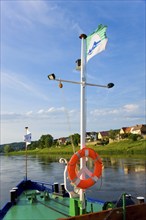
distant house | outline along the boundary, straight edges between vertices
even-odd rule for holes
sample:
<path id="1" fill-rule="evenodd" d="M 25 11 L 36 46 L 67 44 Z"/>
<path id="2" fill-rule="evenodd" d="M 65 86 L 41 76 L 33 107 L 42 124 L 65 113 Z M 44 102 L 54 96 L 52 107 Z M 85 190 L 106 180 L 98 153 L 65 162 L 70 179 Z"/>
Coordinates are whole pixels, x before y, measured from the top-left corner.
<path id="1" fill-rule="evenodd" d="M 131 131 L 133 127 L 122 127 L 120 130 L 120 134 L 127 134 L 131 133 Z"/>
<path id="2" fill-rule="evenodd" d="M 139 125 L 133 126 L 132 130 L 131 131 L 132 134 L 136 134 L 144 136 L 143 135 L 145 136 L 146 134 L 146 125 L 145 124 L 141 124 Z"/>
<path id="3" fill-rule="evenodd" d="M 86 138 L 87 142 L 96 141 L 97 139 L 97 133 L 95 132 L 86 132 Z"/>
<path id="4" fill-rule="evenodd" d="M 60 137 L 58 140 L 59 145 L 63 145 L 70 141 L 70 138 L 68 137 Z"/>
<path id="5" fill-rule="evenodd" d="M 103 132 L 99 132 L 98 135 L 98 139 L 101 140 L 107 139 L 109 135 L 109 132 L 107 131 L 101 131 Z"/>
<path id="6" fill-rule="evenodd" d="M 129 133 L 140 135 L 144 137 L 145 139 L 146 137 L 146 125 L 144 124 L 139 124 L 141 125 L 137 125 L 130 127 L 124 127 L 120 129 L 120 135 L 125 134 L 131 134 Z"/>

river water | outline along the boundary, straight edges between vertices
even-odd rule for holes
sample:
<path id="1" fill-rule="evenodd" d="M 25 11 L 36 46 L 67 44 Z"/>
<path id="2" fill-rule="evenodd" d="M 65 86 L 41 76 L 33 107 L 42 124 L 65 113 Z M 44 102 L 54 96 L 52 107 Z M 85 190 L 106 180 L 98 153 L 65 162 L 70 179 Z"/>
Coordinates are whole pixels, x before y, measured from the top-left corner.
<path id="1" fill-rule="evenodd" d="M 86 195 L 90 197 L 97 198 L 103 200 L 109 201 L 117 199 L 124 192 L 131 194 L 136 197 L 137 196 L 144 196 L 146 200 L 146 159 L 124 158 L 104 157 L 102 159 L 104 167 L 103 171 L 102 176 L 95 185 L 86 191 Z M 9 200 L 9 192 L 11 188 L 16 186 L 25 176 L 26 171 L 25 168 L 25 156 L 8 156 L 0 155 L 0 172 L 1 170 L 0 179 L 0 207 L 2 208 L 5 203 Z M 28 174 L 27 172 L 28 179 L 39 181 L 52 183 L 56 182 L 63 183 L 63 174 L 65 165 L 58 162 L 58 158 L 51 158 L 47 156 L 28 156 L 27 166 Z"/>

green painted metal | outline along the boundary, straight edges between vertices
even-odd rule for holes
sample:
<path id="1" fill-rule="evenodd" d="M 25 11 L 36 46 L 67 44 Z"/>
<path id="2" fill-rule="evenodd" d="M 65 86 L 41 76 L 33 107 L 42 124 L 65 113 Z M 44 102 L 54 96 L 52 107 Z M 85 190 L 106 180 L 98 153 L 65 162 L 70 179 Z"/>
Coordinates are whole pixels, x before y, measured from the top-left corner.
<path id="1" fill-rule="evenodd" d="M 68 198 L 64 198 L 60 199 L 56 197 L 55 199 L 51 198 L 51 195 L 50 197 L 46 197 L 43 192 L 41 193 L 37 193 L 34 191 L 29 191 L 29 193 L 23 193 L 18 199 L 17 203 L 10 209 L 6 215 L 5 214 L 4 220 L 11 220 L 13 219 L 18 220 L 22 219 L 20 220 L 26 219 L 24 220 L 29 220 L 36 219 L 34 220 L 41 219 L 49 219 L 54 220 L 60 218 L 64 218 L 69 217 L 69 202 Z"/>
<path id="2" fill-rule="evenodd" d="M 70 198 L 70 203 L 69 212 L 70 216 L 74 216 L 79 215 L 80 211 L 79 210 L 79 205 L 78 207 L 79 200 L 74 198 Z"/>
<path id="3" fill-rule="evenodd" d="M 42 219 L 40 220 L 48 219 L 55 220 L 59 218 L 68 218 L 66 217 L 81 215 L 87 213 L 102 211 L 103 205 L 104 204 L 96 204 L 98 203 L 93 204 L 90 202 L 86 202 L 86 210 L 81 210 L 82 206 L 80 201 L 79 198 L 72 198 L 64 197 L 54 194 L 46 192 L 43 192 L 35 190 L 28 190 L 24 192 L 18 197 L 18 198 L 15 205 L 13 205 L 4 217 L 4 220 L 13 220 L 11 219 L 20 220 L 31 220 L 33 219 L 38 220 Z"/>
<path id="4" fill-rule="evenodd" d="M 81 214 L 86 214 L 86 208 L 87 207 L 83 208 L 82 201 L 78 201 L 80 202 L 79 203 L 78 202 L 79 206 L 80 213 L 78 214 L 83 215 Z M 86 201 L 84 202 L 86 203 Z M 86 205 L 87 205 L 88 204 L 86 204 Z"/>
<path id="5" fill-rule="evenodd" d="M 91 202 L 91 213 L 93 213 L 93 204 Z"/>
<path id="6" fill-rule="evenodd" d="M 103 208 L 103 210 L 107 210 L 112 209 L 115 207 L 114 203 L 110 202 L 105 202 Z"/>
<path id="7" fill-rule="evenodd" d="M 122 196 L 123 208 L 122 206 L 123 210 L 123 220 L 126 220 L 126 193 L 123 193 Z"/>

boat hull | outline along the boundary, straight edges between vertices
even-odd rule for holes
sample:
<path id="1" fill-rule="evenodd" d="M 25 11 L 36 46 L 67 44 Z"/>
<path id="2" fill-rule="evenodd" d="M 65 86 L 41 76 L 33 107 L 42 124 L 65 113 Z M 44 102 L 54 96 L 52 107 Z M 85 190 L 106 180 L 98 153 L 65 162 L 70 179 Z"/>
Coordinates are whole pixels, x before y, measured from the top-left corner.
<path id="1" fill-rule="evenodd" d="M 101 220 L 123 220 L 123 209 L 121 208 L 117 208 L 110 210 L 106 210 L 99 212 L 94 213 L 86 214 L 80 216 L 76 216 L 67 218 L 67 220 Z M 126 207 L 125 220 L 146 220 L 146 203 L 142 203 L 144 204 L 131 205 Z M 65 220 L 65 218 L 61 218 L 57 220 Z"/>

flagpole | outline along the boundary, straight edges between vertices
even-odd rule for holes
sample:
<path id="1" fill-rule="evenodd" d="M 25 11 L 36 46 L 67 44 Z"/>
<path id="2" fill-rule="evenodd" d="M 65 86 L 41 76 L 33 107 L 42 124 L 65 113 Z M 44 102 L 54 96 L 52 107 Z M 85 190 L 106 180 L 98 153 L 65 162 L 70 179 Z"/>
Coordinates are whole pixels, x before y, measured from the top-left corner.
<path id="1" fill-rule="evenodd" d="M 26 140 L 25 142 L 25 179 L 27 182 L 27 144 L 28 144 Z M 26 131 L 26 136 L 28 132 L 28 127 L 25 127 Z"/>
<path id="2" fill-rule="evenodd" d="M 86 40 L 87 36 L 85 34 L 81 34 L 80 36 L 81 42 L 81 93 L 80 102 L 81 107 L 80 112 L 80 136 L 81 134 L 80 141 L 80 149 L 83 149 L 85 147 L 86 131 L 86 107 L 85 98 L 86 92 L 85 94 L 86 80 Z M 80 214 L 83 214 L 85 211 L 85 197 L 84 190 L 82 189 L 80 189 L 80 197 L 81 207 Z M 86 160 L 85 158 L 81 158 L 80 161 L 80 169 L 81 169 L 86 166 Z M 81 179 L 85 179 L 85 175 L 83 173 L 81 176 Z"/>
<path id="3" fill-rule="evenodd" d="M 94 86 L 106 88 L 111 88 L 115 85 L 113 83 L 109 83 L 106 85 L 101 85 L 89 83 L 86 83 L 86 62 L 95 55 L 105 50 L 106 44 L 107 43 L 106 30 L 107 26 L 99 25 L 98 30 L 94 31 L 92 34 L 87 37 L 84 33 L 80 35 L 81 43 L 81 77 L 80 82 L 70 81 L 71 80 L 56 79 L 56 77 L 54 73 L 48 75 L 48 79 L 51 80 L 55 80 L 60 82 L 65 82 L 69 83 L 80 84 L 81 89 L 80 104 L 80 148 L 81 150 L 85 148 L 86 140 L 86 95 L 85 90 L 86 86 Z M 84 214 L 86 211 L 85 198 L 85 194 L 83 189 L 80 189 L 79 193 L 80 199 L 80 214 Z M 80 158 L 80 174 L 82 174 L 78 177 L 83 180 L 85 179 L 85 174 L 84 170 L 86 169 L 86 161 L 85 157 L 82 158 Z M 72 181 L 71 177 L 69 179 Z M 59 87 L 62 88 L 62 87 L 63 86 Z M 78 67 L 80 66 L 79 64 Z"/>

